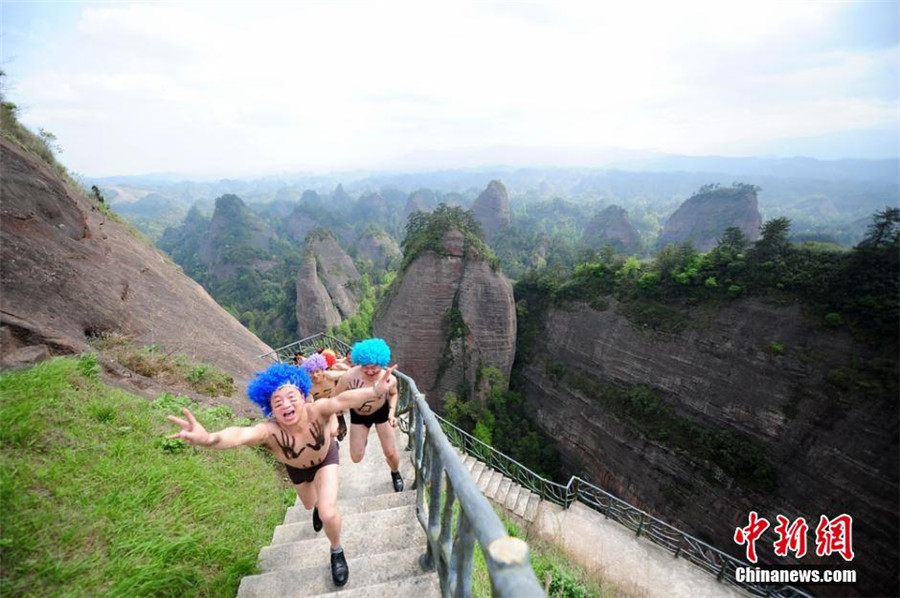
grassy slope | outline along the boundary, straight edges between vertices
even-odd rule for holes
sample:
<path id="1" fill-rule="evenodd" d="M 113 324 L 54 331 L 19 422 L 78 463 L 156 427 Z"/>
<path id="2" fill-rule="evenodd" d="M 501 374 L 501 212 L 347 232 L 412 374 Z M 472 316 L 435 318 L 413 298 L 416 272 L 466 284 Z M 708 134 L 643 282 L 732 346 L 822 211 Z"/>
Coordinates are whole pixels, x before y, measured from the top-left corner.
<path id="1" fill-rule="evenodd" d="M 0 378 L 0 596 L 233 596 L 242 576 L 254 572 L 258 550 L 270 540 L 272 529 L 281 522 L 294 493 L 264 456 L 256 450 L 202 451 L 164 438 L 173 429 L 164 416 L 175 411 L 184 400 L 165 395 L 153 403 L 98 383 L 96 361 L 90 354 L 79 358 L 60 358 Z M 213 430 L 230 423 L 227 408 L 196 409 L 199 420 Z"/>

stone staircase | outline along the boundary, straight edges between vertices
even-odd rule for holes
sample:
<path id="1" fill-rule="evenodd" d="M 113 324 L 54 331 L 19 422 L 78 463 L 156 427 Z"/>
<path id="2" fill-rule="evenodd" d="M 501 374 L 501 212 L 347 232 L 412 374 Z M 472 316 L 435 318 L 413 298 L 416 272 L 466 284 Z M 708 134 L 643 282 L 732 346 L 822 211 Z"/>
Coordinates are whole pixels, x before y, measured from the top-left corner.
<path id="1" fill-rule="evenodd" d="M 364 598 L 411 596 L 425 598 L 441 596 L 438 573 L 422 571 L 418 558 L 426 552 L 426 536 L 416 517 L 415 492 L 412 488 L 414 473 L 409 452 L 404 451 L 407 437 L 397 432 L 397 445 L 401 453 L 401 471 L 406 489 L 399 493 L 393 491 L 390 474 L 381 451 L 380 443 L 373 427 L 369 435 L 366 455 L 362 462 L 354 464 L 349 457 L 349 436 L 340 444 L 338 510 L 342 517 L 341 543 L 349 566 L 349 581 L 339 589 L 332 584 L 330 569 L 330 545 L 324 531 L 314 533 L 311 522 L 311 512 L 304 509 L 299 499 L 286 513 L 284 523 L 276 528 L 270 545 L 261 549 L 258 562 L 261 573 L 243 578 L 237 594 L 238 598 L 333 596 Z"/>
<path id="2" fill-rule="evenodd" d="M 541 500 L 540 496 L 521 486 L 508 477 L 488 466 L 471 455 L 461 453 L 461 459 L 481 492 L 491 501 L 517 517 L 528 523 L 534 522 L 537 516 Z"/>

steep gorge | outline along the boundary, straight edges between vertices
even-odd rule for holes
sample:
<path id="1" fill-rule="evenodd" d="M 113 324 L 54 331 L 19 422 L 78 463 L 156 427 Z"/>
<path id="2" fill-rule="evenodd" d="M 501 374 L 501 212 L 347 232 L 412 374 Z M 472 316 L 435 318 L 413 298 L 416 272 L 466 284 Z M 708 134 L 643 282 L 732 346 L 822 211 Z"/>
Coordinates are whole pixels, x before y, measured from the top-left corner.
<path id="1" fill-rule="evenodd" d="M 745 525 L 751 509 L 774 522 L 776 514 L 805 518 L 813 531 L 821 516 L 852 515 L 859 584 L 838 591 L 857 595 L 895 595 L 897 591 L 898 471 L 898 408 L 891 360 L 854 341 L 846 331 L 826 329 L 806 319 L 798 306 L 775 306 L 747 298 L 721 309 L 695 307 L 687 312 L 691 325 L 676 333 L 663 333 L 642 327 L 622 315 L 623 307 L 610 297 L 608 308 L 601 311 L 579 303 L 547 309 L 532 337 L 530 355 L 522 369 L 526 402 L 537 424 L 558 443 L 566 468 L 724 550 L 742 557 L 742 549 L 733 543 L 734 528 Z M 804 565 L 826 562 L 832 566 L 847 565 L 838 559 L 819 560 L 812 552 L 801 561 Z M 790 562 L 771 558 L 771 541 L 756 544 L 774 562 Z"/>

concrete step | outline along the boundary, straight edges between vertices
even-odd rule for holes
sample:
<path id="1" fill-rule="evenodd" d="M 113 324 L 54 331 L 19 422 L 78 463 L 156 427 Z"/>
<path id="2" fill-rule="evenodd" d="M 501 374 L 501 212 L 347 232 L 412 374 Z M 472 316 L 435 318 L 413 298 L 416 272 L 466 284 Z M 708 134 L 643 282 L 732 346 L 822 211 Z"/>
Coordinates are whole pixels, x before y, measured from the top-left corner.
<path id="1" fill-rule="evenodd" d="M 483 494 L 487 495 L 487 490 L 491 483 L 498 474 L 493 470 L 487 467 L 486 467 L 482 474 L 479 478 L 477 485 L 479 489 Z"/>
<path id="2" fill-rule="evenodd" d="M 342 526 L 340 542 L 348 558 L 400 550 L 416 546 L 425 546 L 426 541 L 424 532 L 417 519 L 413 516 L 399 524 L 384 528 L 378 528 L 377 517 L 373 517 L 370 525 Z M 330 544 L 323 531 L 317 538 L 265 546 L 259 552 L 259 567 L 263 572 L 285 569 L 330 564 Z"/>
<path id="3" fill-rule="evenodd" d="M 495 471 L 489 484 L 487 488 L 484 493 L 489 499 L 493 499 L 496 496 L 500 486 L 504 479 L 504 476 L 500 473 Z"/>
<path id="4" fill-rule="evenodd" d="M 393 526 L 410 519 L 415 519 L 416 513 L 416 508 L 414 504 L 379 511 L 359 512 L 351 514 L 342 514 L 342 529 L 364 528 L 368 527 L 373 533 L 380 529 Z M 310 513 L 309 518 L 305 521 L 280 525 L 275 528 L 271 545 L 287 543 L 316 538 L 320 535 L 324 535 L 324 529 L 317 533 L 313 530 Z"/>
<path id="5" fill-rule="evenodd" d="M 329 563 L 305 568 L 283 569 L 267 573 L 245 577 L 242 581 L 237 594 L 238 598 L 248 598 L 297 597 L 331 593 L 337 590 L 332 581 Z M 419 565 L 419 558 L 426 550 L 419 546 L 373 555 L 361 555 L 347 559 L 349 570 L 348 583 L 339 590 L 342 595 L 349 591 L 375 585 L 401 582 L 407 578 L 414 578 L 425 575 Z"/>
<path id="6" fill-rule="evenodd" d="M 541 500 L 540 495 L 533 493 L 531 493 L 525 510 L 524 519 L 529 522 L 533 522 L 535 520 L 539 507 Z"/>
<path id="7" fill-rule="evenodd" d="M 524 518 L 529 500 L 532 494 L 528 489 L 521 488 L 515 505 L 512 510 L 516 516 Z"/>
<path id="8" fill-rule="evenodd" d="M 485 464 L 477 460 L 476 463 L 473 467 L 470 473 L 473 481 L 477 484 L 478 479 L 485 468 Z"/>
<path id="9" fill-rule="evenodd" d="M 402 598 L 410 596 L 417 598 L 439 598 L 441 595 L 439 578 L 436 572 L 393 582 L 349 590 L 342 590 L 316 596 L 323 598 Z"/>
<path id="10" fill-rule="evenodd" d="M 376 511 L 409 505 L 415 505 L 415 492 L 405 492 L 395 493 L 392 489 L 389 493 L 369 496 L 362 500 L 357 497 L 341 497 L 339 492 L 339 499 L 337 503 L 337 507 L 342 516 L 363 512 Z M 304 521 L 311 521 L 312 511 L 304 508 L 298 498 L 295 506 L 288 508 L 285 516 L 284 523 L 300 523 Z"/>
<path id="11" fill-rule="evenodd" d="M 510 486 L 505 499 L 503 503 L 505 509 L 512 511 L 514 510 L 520 492 L 525 491 L 519 485 L 514 482 L 512 482 Z"/>

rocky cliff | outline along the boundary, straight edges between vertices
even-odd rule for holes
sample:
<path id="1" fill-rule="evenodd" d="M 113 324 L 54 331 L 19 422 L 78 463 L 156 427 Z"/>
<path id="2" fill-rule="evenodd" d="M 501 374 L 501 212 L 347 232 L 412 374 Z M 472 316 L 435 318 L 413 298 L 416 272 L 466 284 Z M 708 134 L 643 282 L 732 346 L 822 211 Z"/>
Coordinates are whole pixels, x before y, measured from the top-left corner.
<path id="1" fill-rule="evenodd" d="M 296 278 L 297 301 L 296 313 L 300 338 L 324 331 L 357 313 L 361 299 L 358 284 L 360 276 L 351 258 L 330 235 L 316 232 L 307 237 L 307 247 L 302 266 Z"/>
<path id="2" fill-rule="evenodd" d="M 196 361 L 209 363 L 233 375 L 240 388 L 231 401 L 243 413 L 250 413 L 249 403 L 241 396 L 247 379 L 265 363 L 258 356 L 271 350 L 224 310 L 199 286 L 153 248 L 81 196 L 71 191 L 48 165 L 0 139 L 0 161 L 3 165 L 2 190 L 2 235 L 0 277 L 3 294 L 1 318 L 3 359 L 7 363 L 33 357 L 89 351 L 88 337 L 104 332 L 118 332 L 141 344 L 156 344 L 169 351 L 184 352 Z"/>
<path id="3" fill-rule="evenodd" d="M 471 209 L 476 218 L 481 224 L 486 241 L 490 243 L 496 233 L 504 227 L 509 225 L 511 219 L 509 197 L 506 187 L 499 180 L 492 180 L 487 187 L 478 197 L 473 204 Z"/>
<path id="4" fill-rule="evenodd" d="M 757 188 L 751 185 L 738 185 L 727 188 L 720 188 L 709 185 L 704 187 L 697 193 L 684 202 L 668 219 L 658 241 L 659 249 L 670 243 L 677 245 L 689 240 L 699 251 L 707 251 L 715 247 L 727 227 L 738 227 L 750 241 L 756 241 L 760 237 L 761 217 L 758 209 Z"/>
<path id="5" fill-rule="evenodd" d="M 824 561 L 815 556 L 815 528 L 821 515 L 851 514 L 859 584 L 839 589 L 844 595 L 896 595 L 898 588 L 898 419 L 896 357 L 887 360 L 853 341 L 845 331 L 825 329 L 806 320 L 797 306 L 775 306 L 748 299 L 717 310 L 695 308 L 690 312 L 691 326 L 674 334 L 650 332 L 620 315 L 621 306 L 611 299 L 609 309 L 600 312 L 581 305 L 550 309 L 543 317 L 529 363 L 524 369 L 526 400 L 538 424 L 558 441 L 567 468 L 725 551 L 744 557 L 733 541 L 734 528 L 747 525 L 748 512 L 754 510 L 774 523 L 776 514 L 807 519 L 813 552 L 801 561 L 805 565 Z M 770 562 L 791 562 L 772 557 L 771 539 L 756 546 Z M 828 565 L 845 568 L 841 559 L 829 558 Z M 827 587 L 816 589 L 830 596 Z"/>
<path id="6" fill-rule="evenodd" d="M 402 253 L 396 241 L 382 230 L 371 229 L 365 231 L 356 243 L 356 253 L 359 258 L 370 260 L 377 270 L 384 270 L 399 263 Z"/>
<path id="7" fill-rule="evenodd" d="M 583 236 L 583 243 L 598 250 L 610 244 L 617 253 L 630 254 L 640 253 L 642 249 L 640 235 L 631 223 L 627 212 L 619 206 L 612 205 L 600 212 L 587 224 Z"/>
<path id="8" fill-rule="evenodd" d="M 274 234 L 256 214 L 249 210 L 240 198 L 234 195 L 228 194 L 218 198 L 213 216 L 210 222 L 208 232 L 200 241 L 197 255 L 201 262 L 206 265 L 211 276 L 218 279 L 228 279 L 234 276 L 240 265 L 249 265 L 255 268 L 265 268 L 264 258 L 269 252 L 270 242 Z"/>
<path id="9" fill-rule="evenodd" d="M 385 300 L 373 322 L 374 335 L 385 339 L 392 347 L 392 361 L 397 363 L 402 371 L 413 377 L 432 405 L 439 406 L 445 393 L 450 391 L 475 396 L 479 370 L 485 366 L 497 367 L 508 380 L 515 350 L 516 316 L 510 283 L 484 259 L 459 231 L 451 229 L 443 234 L 443 252 L 425 251 L 416 257 L 399 275 L 392 294 Z"/>

